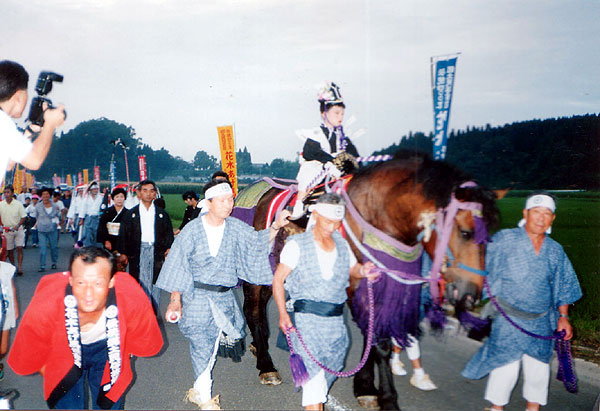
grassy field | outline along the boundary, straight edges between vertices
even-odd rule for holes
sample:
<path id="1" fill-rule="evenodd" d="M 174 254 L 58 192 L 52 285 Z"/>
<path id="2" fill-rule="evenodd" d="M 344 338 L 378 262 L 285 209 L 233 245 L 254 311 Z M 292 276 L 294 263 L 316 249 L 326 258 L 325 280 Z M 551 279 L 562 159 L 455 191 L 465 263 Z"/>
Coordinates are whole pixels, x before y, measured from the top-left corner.
<path id="1" fill-rule="evenodd" d="M 584 294 L 583 298 L 572 307 L 571 312 L 572 323 L 576 330 L 576 338 L 575 345 L 590 347 L 595 351 L 595 360 L 600 362 L 600 218 L 600 193 L 584 193 L 557 193 L 557 217 L 553 226 L 552 237 L 562 245 L 571 260 L 578 275 Z M 498 202 L 501 213 L 501 228 L 515 227 L 521 217 L 526 193 L 514 192 Z M 172 194 L 163 195 L 167 205 L 167 209 L 175 228 L 180 225 L 185 207 L 180 195 Z"/>
<path id="2" fill-rule="evenodd" d="M 163 194 L 162 196 L 165 200 L 166 206 L 166 210 L 170 217 L 174 228 L 178 228 L 182 221 L 184 212 L 186 205 L 182 199 L 181 194 Z"/>

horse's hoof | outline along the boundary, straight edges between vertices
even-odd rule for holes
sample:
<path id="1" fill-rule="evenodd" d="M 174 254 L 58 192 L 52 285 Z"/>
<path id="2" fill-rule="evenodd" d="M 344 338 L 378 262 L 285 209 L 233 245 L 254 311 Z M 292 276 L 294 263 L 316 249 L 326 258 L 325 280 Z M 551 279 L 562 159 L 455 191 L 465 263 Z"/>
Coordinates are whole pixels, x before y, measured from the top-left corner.
<path id="1" fill-rule="evenodd" d="M 360 407 L 371 410 L 379 410 L 380 408 L 378 401 L 377 396 L 371 395 L 363 395 L 365 396 L 361 396 L 357 397 L 357 401 Z"/>
<path id="2" fill-rule="evenodd" d="M 253 343 L 250 343 L 248 348 L 251 354 L 255 357 L 257 357 L 257 350 Z"/>
<path id="3" fill-rule="evenodd" d="M 259 377 L 260 383 L 264 385 L 279 385 L 282 383 L 282 379 L 277 371 L 273 371 L 275 372 L 268 372 L 260 374 Z"/>

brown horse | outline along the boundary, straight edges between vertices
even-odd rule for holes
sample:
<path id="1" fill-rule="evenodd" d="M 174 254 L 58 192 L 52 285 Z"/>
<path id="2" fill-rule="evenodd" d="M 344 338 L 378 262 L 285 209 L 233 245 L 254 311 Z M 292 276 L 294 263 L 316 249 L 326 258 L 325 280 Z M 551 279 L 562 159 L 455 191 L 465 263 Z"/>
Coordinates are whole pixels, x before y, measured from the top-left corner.
<path id="1" fill-rule="evenodd" d="M 349 200 L 344 228 L 358 239 L 358 244 L 350 241 L 351 246 L 359 261 L 375 260 L 382 269 L 410 275 L 421 275 L 421 253 L 424 249 L 435 260 L 435 249 L 439 231 L 432 230 L 434 225 L 439 230 L 451 204 L 459 205 L 457 213 L 449 217 L 449 239 L 446 247 L 452 257 L 442 268 L 444 280 L 453 285 L 452 292 L 447 297 L 449 301 L 462 309 L 469 308 L 480 296 L 483 280 L 476 272 L 484 269 L 484 245 L 475 243 L 479 216 L 489 226 L 496 224 L 498 215 L 493 192 L 471 184 L 464 185 L 472 179 L 456 168 L 444 162 L 430 160 L 427 156 L 413 153 L 400 152 L 393 160 L 374 164 L 357 172 L 343 190 Z M 377 342 L 365 366 L 354 378 L 354 391 L 357 398 L 377 397 L 379 405 L 384 409 L 398 409 L 397 397 L 389 364 L 392 337 L 405 346 L 408 334 L 419 336 L 419 313 L 421 284 L 407 284 L 399 281 L 391 275 L 381 275 L 381 280 L 374 285 L 375 305 L 375 337 Z M 271 295 L 271 288 L 244 284 L 244 310 L 252 335 L 258 361 L 257 366 L 261 374 L 276 370 L 268 353 L 268 328 L 266 314 L 266 305 Z M 366 338 L 366 287 L 364 281 L 358 284 L 352 283 L 349 290 L 349 301 L 354 319 Z M 270 189 L 257 205 L 254 221 L 256 228 L 264 228 L 266 212 L 270 200 L 282 190 Z M 379 370 L 379 390 L 374 385 L 375 363 Z M 460 206 L 478 204 L 482 214 Z M 355 208 L 355 214 L 348 212 L 351 207 Z"/>

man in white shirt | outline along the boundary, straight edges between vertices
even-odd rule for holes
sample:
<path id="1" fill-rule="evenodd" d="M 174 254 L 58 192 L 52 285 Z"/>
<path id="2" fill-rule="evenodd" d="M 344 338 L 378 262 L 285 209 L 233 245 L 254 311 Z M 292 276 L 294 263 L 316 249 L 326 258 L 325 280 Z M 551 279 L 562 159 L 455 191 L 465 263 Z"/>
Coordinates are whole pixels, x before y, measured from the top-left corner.
<path id="1" fill-rule="evenodd" d="M 60 190 L 56 189 L 53 193 L 52 200 L 54 204 L 58 207 L 60 214 L 55 220 L 58 229 L 57 234 L 57 238 L 58 236 L 57 242 L 60 238 L 60 233 L 64 223 L 66 213 L 68 211 L 61 200 L 61 194 Z"/>
<path id="2" fill-rule="evenodd" d="M 39 242 L 38 237 L 37 228 L 35 227 L 37 219 L 37 211 L 35 207 L 40 199 L 39 195 L 33 193 L 31 203 L 25 209 L 27 216 L 26 220 L 27 230 L 26 228 L 24 247 L 27 246 L 29 234 L 32 238 L 32 247 L 38 247 Z"/>
<path id="3" fill-rule="evenodd" d="M 127 256 L 129 264 L 129 272 L 140 284 L 152 302 L 157 314 L 160 303 L 160 289 L 155 286 L 157 278 L 174 239 L 172 226 L 170 218 L 166 211 L 153 203 L 157 193 L 156 184 L 150 180 L 144 180 L 139 183 L 137 193 L 141 203 L 126 212 L 121 222 L 119 233 L 118 251 Z"/>
<path id="4" fill-rule="evenodd" d="M 74 191 L 74 194 L 71 200 L 71 203 L 68 210 L 67 215 L 68 222 L 67 225 L 72 228 L 71 232 L 74 240 L 78 240 L 79 231 L 79 218 L 83 211 L 83 203 L 84 199 L 83 194 L 85 186 L 83 184 L 77 186 Z"/>
<path id="5" fill-rule="evenodd" d="M 28 192 L 24 189 L 22 189 L 20 195 L 19 193 L 16 197 L 16 199 L 20 202 L 26 207 L 28 204 L 26 206 L 26 200 L 28 197 L 31 201 L 32 195 L 32 194 Z"/>
<path id="6" fill-rule="evenodd" d="M 15 62 L 4 60 L 0 62 L 0 148 L 0 185 L 1 185 L 7 168 L 16 162 L 20 163 L 27 168 L 33 170 L 39 169 L 48 154 L 56 127 L 62 125 L 65 119 L 64 106 L 60 105 L 54 109 L 45 108 L 44 117 L 44 124 L 37 139 L 33 143 L 19 132 L 13 120 L 21 117 L 28 100 L 28 73 L 22 66 Z"/>
<path id="7" fill-rule="evenodd" d="M 0 219 L 4 228 L 7 245 L 7 255 L 11 264 L 15 265 L 14 258 L 14 249 L 17 248 L 17 275 L 22 275 L 23 248 L 25 236 L 24 225 L 26 214 L 25 210 L 22 204 L 14 198 L 14 191 L 12 186 L 8 185 L 3 189 L 4 201 L 0 202 Z"/>
<path id="8" fill-rule="evenodd" d="M 82 235 L 83 246 L 98 246 L 96 238 L 97 238 L 97 232 L 99 221 L 100 208 L 103 197 L 99 195 L 99 189 L 97 181 L 93 181 L 88 188 L 88 195 L 83 204 L 83 210 L 80 216 L 80 225 L 83 224 L 83 237 Z"/>

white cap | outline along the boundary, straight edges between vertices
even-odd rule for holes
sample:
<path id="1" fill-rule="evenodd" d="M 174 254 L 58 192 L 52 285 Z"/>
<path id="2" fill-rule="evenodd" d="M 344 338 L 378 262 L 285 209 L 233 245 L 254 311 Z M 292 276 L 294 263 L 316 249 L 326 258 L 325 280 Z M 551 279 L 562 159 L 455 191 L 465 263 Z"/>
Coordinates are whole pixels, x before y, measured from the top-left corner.
<path id="1" fill-rule="evenodd" d="M 555 201 L 550 196 L 543 194 L 538 194 L 531 197 L 527 199 L 525 206 L 526 210 L 537 207 L 543 207 L 547 208 L 555 214 L 556 206 Z"/>
<path id="2" fill-rule="evenodd" d="M 528 198 L 525 205 L 525 209 L 528 210 L 532 208 L 540 207 L 544 207 L 548 209 L 553 213 L 555 213 L 556 207 L 555 201 L 550 196 L 543 194 L 538 194 Z M 519 227 L 524 227 L 526 223 L 526 219 L 521 219 L 518 224 Z M 546 230 L 546 234 L 551 234 L 552 230 L 551 226 Z"/>

